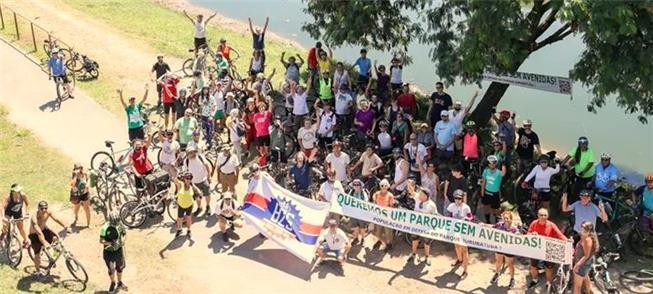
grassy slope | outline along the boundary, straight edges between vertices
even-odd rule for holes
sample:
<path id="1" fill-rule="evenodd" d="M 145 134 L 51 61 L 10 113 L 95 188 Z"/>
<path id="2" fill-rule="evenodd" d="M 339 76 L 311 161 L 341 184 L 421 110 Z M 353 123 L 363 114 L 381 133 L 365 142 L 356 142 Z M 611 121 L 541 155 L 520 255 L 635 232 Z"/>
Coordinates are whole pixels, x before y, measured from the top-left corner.
<path id="1" fill-rule="evenodd" d="M 84 0 L 66 0 L 67 4 L 74 8 L 100 20 L 124 32 L 135 42 L 149 44 L 158 51 L 184 59 L 190 57 L 188 49 L 192 48 L 192 27 L 189 20 L 181 13 L 149 1 L 133 0 L 88 1 Z M 207 29 L 207 38 L 211 48 L 215 49 L 220 38 L 228 39 L 230 46 L 242 53 L 236 64 L 243 75 L 249 65 L 249 60 L 252 53 L 251 44 L 251 35 L 240 32 L 236 32 L 228 28 L 211 25 Z M 303 57 L 306 52 L 300 52 L 299 49 L 280 42 L 266 41 L 266 73 L 270 73 L 273 67 L 277 69 L 275 81 L 280 81 L 285 71 L 279 61 L 282 52 L 287 51 L 287 56 L 301 53 Z"/>
<path id="2" fill-rule="evenodd" d="M 32 202 L 33 208 L 37 201 L 42 200 L 55 201 L 67 205 L 68 201 L 68 191 L 66 183 L 70 169 L 70 163 L 65 156 L 42 145 L 30 131 L 20 128 L 8 120 L 6 109 L 0 107 L 0 197 L 4 199 L 11 184 L 17 182 L 21 184 Z M 29 279 L 23 279 L 27 276 L 22 270 L 14 270 L 0 263 L 0 293 L 12 293 L 17 292 L 16 287 L 28 289 L 32 291 L 43 291 L 49 293 L 70 293 L 61 283 L 47 284 L 33 282 Z M 28 258 L 25 254 L 24 258 Z"/>

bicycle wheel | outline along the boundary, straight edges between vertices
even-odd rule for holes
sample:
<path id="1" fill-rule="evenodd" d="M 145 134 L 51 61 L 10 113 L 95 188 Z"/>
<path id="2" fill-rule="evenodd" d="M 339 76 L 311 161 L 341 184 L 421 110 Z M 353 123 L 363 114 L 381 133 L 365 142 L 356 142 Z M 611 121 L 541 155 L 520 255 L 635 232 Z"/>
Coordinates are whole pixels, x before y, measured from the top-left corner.
<path id="1" fill-rule="evenodd" d="M 182 70 L 185 76 L 188 77 L 192 76 L 193 74 L 193 67 L 194 59 L 192 58 L 190 58 L 185 61 L 184 62 L 182 66 Z"/>
<path id="2" fill-rule="evenodd" d="M 653 290 L 653 273 L 647 272 L 642 270 L 640 271 L 626 271 L 620 275 L 620 284 L 625 288 L 631 292 L 636 293 L 651 293 Z"/>
<path id="3" fill-rule="evenodd" d="M 88 283 L 88 275 L 85 269 L 80 262 L 76 260 L 73 256 L 67 256 L 65 262 L 67 268 L 73 277 L 84 284 Z"/>
<path id="4" fill-rule="evenodd" d="M 631 232 L 628 237 L 628 242 L 631 248 L 635 253 L 648 257 L 653 257 L 653 235 L 647 232 L 645 232 L 636 227 Z M 634 225 L 638 227 L 638 224 Z"/>
<path id="5" fill-rule="evenodd" d="M 11 233 L 12 234 L 7 234 L 5 242 L 7 258 L 9 262 L 9 265 L 13 268 L 17 268 L 20 263 L 22 259 L 22 245 L 19 239 L 17 234 Z"/>
<path id="6" fill-rule="evenodd" d="M 144 223 L 147 216 L 145 210 L 141 205 L 139 201 L 135 200 L 133 201 L 129 201 L 124 204 L 120 209 L 120 218 L 123 224 L 130 228 L 135 228 L 140 226 Z"/>
<path id="7" fill-rule="evenodd" d="M 107 163 L 109 168 L 107 174 L 108 177 L 114 173 L 116 167 L 115 162 L 112 156 L 107 152 L 103 151 L 99 151 L 94 154 L 91 159 L 91 168 L 97 170 L 98 170 L 101 164 L 103 163 Z"/>
<path id="8" fill-rule="evenodd" d="M 93 196 L 90 200 L 90 204 L 92 209 L 97 212 L 100 211 L 105 211 L 108 209 L 106 204 L 101 198 L 97 196 Z"/>
<path id="9" fill-rule="evenodd" d="M 89 69 L 88 73 L 91 77 L 93 79 L 97 79 L 99 76 L 99 70 L 96 68 L 94 68 L 90 70 Z"/>
<path id="10" fill-rule="evenodd" d="M 130 201 L 136 200 L 136 197 L 130 197 L 125 193 L 123 191 L 115 189 L 113 193 L 108 196 L 109 208 L 110 210 L 117 209 L 121 208 L 123 204 L 124 204 Z"/>
<path id="11" fill-rule="evenodd" d="M 40 268 L 44 270 L 48 270 L 49 268 L 49 258 L 47 254 L 45 252 L 46 248 L 42 248 L 39 255 L 40 257 Z M 28 256 L 29 254 L 31 260 L 34 261 L 35 259 L 33 249 L 31 246 L 28 249 Z"/>
<path id="12" fill-rule="evenodd" d="M 81 60 L 77 60 L 77 58 L 71 58 L 73 59 L 68 59 L 65 63 L 66 68 L 70 71 L 73 72 L 81 72 L 83 69 L 83 64 Z"/>
<path id="13" fill-rule="evenodd" d="M 173 199 L 169 201 L 167 205 L 167 212 L 170 219 L 174 222 L 176 221 L 178 213 L 178 205 L 176 199 Z"/>
<path id="14" fill-rule="evenodd" d="M 283 118 L 282 119 L 287 117 L 288 113 L 286 108 L 285 105 L 281 104 L 274 106 L 273 110 L 273 114 L 276 118 L 277 116 L 281 118 Z"/>
<path id="15" fill-rule="evenodd" d="M 60 107 L 61 102 L 63 98 L 62 95 L 63 89 L 63 85 L 59 82 L 57 77 L 55 77 L 55 85 L 57 98 L 57 102 Z"/>

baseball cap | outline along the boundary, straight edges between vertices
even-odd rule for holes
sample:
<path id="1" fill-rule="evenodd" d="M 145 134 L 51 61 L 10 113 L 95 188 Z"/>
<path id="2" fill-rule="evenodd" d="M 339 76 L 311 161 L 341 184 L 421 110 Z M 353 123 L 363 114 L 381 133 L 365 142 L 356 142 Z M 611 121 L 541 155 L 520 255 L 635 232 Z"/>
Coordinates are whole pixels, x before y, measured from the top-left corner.
<path id="1" fill-rule="evenodd" d="M 453 193 L 454 198 L 457 198 L 462 199 L 464 195 L 464 192 L 460 189 L 456 189 Z"/>
<path id="2" fill-rule="evenodd" d="M 188 146 L 187 145 L 186 152 L 190 152 L 197 151 L 196 147 L 192 145 Z"/>
<path id="3" fill-rule="evenodd" d="M 330 218 L 328 222 L 329 226 L 337 226 L 338 222 L 337 224 L 337 220 L 332 218 L 331 220 Z"/>
<path id="4" fill-rule="evenodd" d="M 22 191 L 22 186 L 18 185 L 20 184 L 15 183 L 11 185 L 11 192 L 18 192 Z"/>
<path id="5" fill-rule="evenodd" d="M 440 112 L 440 116 L 449 116 L 449 114 L 447 110 L 443 110 Z"/>
<path id="6" fill-rule="evenodd" d="M 462 104 L 462 102 L 460 101 L 455 101 L 454 104 L 454 106 L 461 106 Z"/>

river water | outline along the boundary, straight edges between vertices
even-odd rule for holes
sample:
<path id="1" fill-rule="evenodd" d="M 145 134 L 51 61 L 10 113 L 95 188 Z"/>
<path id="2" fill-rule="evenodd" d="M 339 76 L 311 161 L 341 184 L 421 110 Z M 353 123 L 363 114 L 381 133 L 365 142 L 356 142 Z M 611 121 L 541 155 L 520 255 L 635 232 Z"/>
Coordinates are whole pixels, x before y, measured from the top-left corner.
<path id="1" fill-rule="evenodd" d="M 635 115 L 625 114 L 612 99 L 595 114 L 587 112 L 586 106 L 592 97 L 590 91 L 579 83 L 573 83 L 573 97 L 514 86 L 510 86 L 497 109 L 510 109 L 517 113 L 517 120 L 531 119 L 544 147 L 565 153 L 575 145 L 578 137 L 585 134 L 590 140 L 590 146 L 598 157 L 601 152 L 608 152 L 613 156 L 613 160 L 630 180 L 642 183 L 640 173 L 653 171 L 653 121 L 647 125 L 641 125 Z M 225 16 L 246 22 L 249 16 L 257 25 L 263 25 L 266 16 L 270 17 L 269 29 L 282 36 L 298 42 L 306 48 L 311 48 L 316 41 L 300 29 L 304 22 L 311 21 L 311 17 L 303 13 L 304 3 L 298 0 L 191 0 L 192 3 L 216 10 Z M 531 55 L 519 71 L 561 76 L 568 76 L 568 72 L 579 59 L 584 46 L 580 36 L 571 36 L 566 39 L 546 47 Z M 413 58 L 413 64 L 404 69 L 404 81 L 416 84 L 427 93 L 433 91 L 435 82 L 439 80 L 429 56 L 430 47 L 420 44 L 412 44 L 409 48 L 409 53 Z M 468 101 L 473 93 L 479 88 L 475 85 L 452 85 L 446 90 L 456 100 Z M 343 47 L 334 50 L 334 58 L 353 62 L 358 56 L 359 48 Z M 378 60 L 379 64 L 388 64 L 390 57 L 389 53 L 370 51 L 368 57 Z M 481 94 L 490 83 L 483 82 L 480 90 Z"/>

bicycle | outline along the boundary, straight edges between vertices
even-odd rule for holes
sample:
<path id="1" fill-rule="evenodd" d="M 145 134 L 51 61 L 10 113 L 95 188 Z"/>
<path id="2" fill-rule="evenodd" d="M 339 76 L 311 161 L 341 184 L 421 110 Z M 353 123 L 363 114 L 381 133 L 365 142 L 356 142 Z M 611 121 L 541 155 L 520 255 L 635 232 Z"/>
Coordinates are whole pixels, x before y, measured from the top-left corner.
<path id="1" fill-rule="evenodd" d="M 640 227 L 642 226 L 640 223 L 641 214 L 635 217 L 631 222 L 621 227 L 617 232 L 628 232 L 627 241 L 632 251 L 639 255 L 645 256 L 651 258 L 653 257 L 653 232 L 647 229 Z"/>
<path id="2" fill-rule="evenodd" d="M 91 158 L 91 169 L 98 170 L 102 163 L 107 163 L 109 167 L 107 177 L 118 171 L 122 171 L 126 165 L 130 163 L 124 163 L 132 149 L 131 146 L 131 142 L 127 142 L 131 147 L 122 150 L 118 150 L 118 155 L 114 150 L 113 146 L 115 143 L 114 141 L 106 140 L 105 143 L 105 147 L 109 148 L 109 152 L 105 151 L 99 151 L 94 154 Z M 116 155 L 118 156 L 116 161 Z M 116 162 L 118 165 L 117 167 Z"/>
<path id="3" fill-rule="evenodd" d="M 77 52 L 73 52 L 73 57 L 65 61 L 65 65 L 68 70 L 85 75 L 89 75 L 93 79 L 97 79 L 99 75 L 99 64 L 95 61 L 89 58 L 85 55 L 81 54 Z"/>
<path id="4" fill-rule="evenodd" d="M 631 292 L 636 293 L 653 293 L 653 270 L 649 269 L 641 269 L 634 271 L 626 271 L 620 275 L 620 281 L 621 285 Z"/>
<path id="5" fill-rule="evenodd" d="M 47 58 L 50 58 L 51 56 L 52 49 L 57 48 L 62 55 L 63 53 L 64 59 L 64 60 L 68 60 L 72 57 L 72 53 L 70 49 L 58 46 L 57 41 L 56 39 L 52 40 L 46 39 L 43 42 L 43 49 L 46 54 Z M 47 64 L 47 62 L 44 63 Z"/>
<path id="6" fill-rule="evenodd" d="M 152 216 L 155 214 L 162 215 L 168 205 L 165 201 L 170 201 L 175 198 L 169 196 L 169 188 L 164 190 L 160 191 L 153 195 L 146 191 L 143 194 L 140 199 L 128 201 L 121 206 L 119 213 L 121 222 L 130 228 L 135 228 L 140 227 L 144 223 L 147 216 Z"/>
<path id="7" fill-rule="evenodd" d="M 619 259 L 621 254 L 611 252 L 607 252 L 596 257 L 592 265 L 592 270 L 590 276 L 590 278 L 601 292 L 606 292 L 609 294 L 619 294 L 620 292 L 614 282 L 611 278 L 608 269 L 608 264 Z"/>
<path id="8" fill-rule="evenodd" d="M 71 252 L 66 249 L 63 243 L 66 235 L 63 235 L 53 242 L 49 248 L 43 248 L 40 253 L 41 261 L 40 268 L 46 271 L 46 275 L 50 274 L 51 269 L 56 267 L 56 263 L 61 256 L 64 256 L 66 267 L 73 277 L 84 284 L 88 283 L 88 274 L 83 266 L 74 256 Z M 31 247 L 28 251 L 31 259 L 34 260 L 34 253 Z M 47 260 L 45 264 L 42 261 Z M 52 253 L 49 252 L 51 249 Z"/>
<path id="9" fill-rule="evenodd" d="M 551 287 L 550 288 L 549 293 L 560 294 L 564 294 L 567 289 L 570 288 L 571 276 L 571 265 L 559 265 L 551 283 Z"/>
<path id="10" fill-rule="evenodd" d="M 5 253 L 9 262 L 9 265 L 13 268 L 17 268 L 21 261 L 23 252 L 22 251 L 23 246 L 20 241 L 18 232 L 15 223 L 22 222 L 30 217 L 28 215 L 21 218 L 8 220 L 8 228 L 3 241 L 1 244 L 4 248 Z"/>
<path id="11" fill-rule="evenodd" d="M 57 96 L 57 103 L 59 107 L 63 101 L 63 100 L 68 99 L 73 96 L 65 90 L 65 89 L 63 77 L 59 76 L 54 76 L 53 79 L 55 83 L 56 92 Z M 69 75 L 68 76 L 69 80 L 69 84 L 71 84 L 71 88 L 74 89 L 76 84 L 76 78 L 74 74 L 74 72 L 73 72 Z"/>
<path id="12" fill-rule="evenodd" d="M 107 163 L 104 161 L 96 172 L 97 180 L 95 186 L 97 192 L 96 196 L 91 197 L 90 202 L 96 209 L 102 207 L 106 208 L 108 211 L 122 206 L 122 204 L 134 199 L 136 194 L 134 181 L 128 172 L 124 171 L 110 176 L 109 167 Z M 132 193 L 129 196 L 123 191 L 128 191 Z"/>

